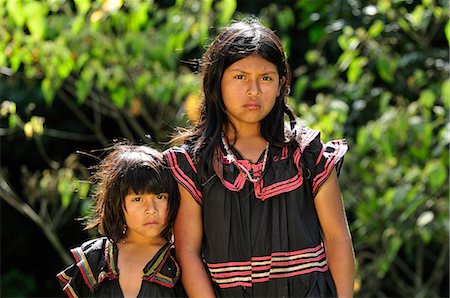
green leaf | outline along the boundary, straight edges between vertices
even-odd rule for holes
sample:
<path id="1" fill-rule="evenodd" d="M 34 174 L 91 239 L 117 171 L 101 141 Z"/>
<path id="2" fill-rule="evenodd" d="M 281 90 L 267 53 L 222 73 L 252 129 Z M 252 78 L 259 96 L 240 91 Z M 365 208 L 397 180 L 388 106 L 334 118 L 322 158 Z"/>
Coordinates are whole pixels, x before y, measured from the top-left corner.
<path id="1" fill-rule="evenodd" d="M 369 29 L 368 33 L 370 38 L 372 38 L 376 37 L 383 32 L 384 28 L 385 25 L 383 21 L 379 20 L 376 20 Z"/>
<path id="2" fill-rule="evenodd" d="M 41 84 L 41 90 L 43 94 L 45 100 L 47 104 L 50 104 L 53 100 L 56 92 L 52 83 L 52 81 L 49 77 L 45 77 L 47 78 L 44 78 Z"/>
<path id="3" fill-rule="evenodd" d="M 432 190 L 435 191 L 439 190 L 447 180 L 447 170 L 440 160 L 433 160 L 429 162 L 428 162 L 424 170 L 424 175 L 428 181 L 429 184 Z"/>
<path id="4" fill-rule="evenodd" d="M 385 82 L 389 83 L 393 83 L 394 79 L 394 75 L 396 68 L 396 67 L 393 60 L 385 57 L 381 57 L 377 59 L 376 63 L 376 67 L 378 72 L 380 76 Z"/>
<path id="5" fill-rule="evenodd" d="M 30 1 L 25 4 L 24 10 L 26 14 L 26 22 L 28 29 L 32 35 L 34 37 L 39 40 L 43 38 L 45 34 L 47 25 L 46 22 L 46 17 L 48 13 L 48 9 L 45 4 L 40 2 L 34 1 Z"/>
<path id="6" fill-rule="evenodd" d="M 293 91 L 293 96 L 298 100 L 300 100 L 302 97 L 307 87 L 309 82 L 309 78 L 306 76 L 302 76 L 296 80 Z"/>
<path id="7" fill-rule="evenodd" d="M 444 107 L 448 109 L 450 108 L 450 79 L 447 79 L 442 83 L 441 90 Z"/>
<path id="8" fill-rule="evenodd" d="M 395 236 L 393 237 L 389 237 L 389 241 L 386 253 L 385 254 L 384 258 L 382 258 L 379 267 L 380 271 L 378 272 L 378 276 L 379 278 L 383 278 L 388 271 L 393 261 L 401 247 L 403 243 L 403 241 L 399 236 Z"/>
<path id="9" fill-rule="evenodd" d="M 80 103 L 84 103 L 86 99 L 90 92 L 91 92 L 94 80 L 95 73 L 94 73 L 93 69 L 89 68 L 86 68 L 82 71 L 80 79 L 77 80 L 75 85 L 76 85 L 77 102 Z"/>
<path id="10" fill-rule="evenodd" d="M 237 4 L 236 0 L 222 0 L 217 4 L 218 14 L 218 24 L 223 25 L 229 22 L 229 21 L 232 17 L 236 9 L 237 5 Z M 202 1 L 205 2 L 210 2 L 208 1 Z"/>
<path id="11" fill-rule="evenodd" d="M 112 100 L 115 106 L 119 108 L 125 107 L 124 106 L 127 100 L 127 89 L 124 87 L 120 87 L 111 93 Z"/>
<path id="12" fill-rule="evenodd" d="M 419 102 L 424 106 L 429 109 L 431 109 L 434 105 L 436 97 L 432 90 L 428 89 L 427 89 L 423 91 L 422 91 L 419 98 Z"/>
<path id="13" fill-rule="evenodd" d="M 448 45 L 450 45 L 450 20 L 448 21 L 447 22 L 445 26 L 445 34 L 447 41 Z"/>
<path id="14" fill-rule="evenodd" d="M 25 23 L 25 14 L 23 6 L 23 0 L 17 0 L 13 1 L 9 0 L 6 7 L 8 14 L 19 28 L 23 27 Z"/>
<path id="15" fill-rule="evenodd" d="M 148 18 L 148 13 L 149 7 L 148 3 L 143 3 L 138 6 L 138 9 L 134 10 L 130 16 L 129 18 L 129 22 L 128 26 L 131 31 L 137 31 L 147 22 Z"/>
<path id="16" fill-rule="evenodd" d="M 320 57 L 320 52 L 317 50 L 309 50 L 311 51 L 307 51 L 305 55 L 305 59 L 308 64 L 314 64 L 318 62 Z"/>
<path id="17" fill-rule="evenodd" d="M 74 0 L 75 4 L 78 14 L 79 15 L 85 15 L 89 10 L 91 6 L 91 1 L 85 0 Z"/>
<path id="18" fill-rule="evenodd" d="M 367 63 L 367 58 L 363 57 L 356 57 L 350 64 L 349 68 L 347 72 L 347 78 L 350 83 L 356 83 L 360 78 L 363 72 L 363 68 Z"/>

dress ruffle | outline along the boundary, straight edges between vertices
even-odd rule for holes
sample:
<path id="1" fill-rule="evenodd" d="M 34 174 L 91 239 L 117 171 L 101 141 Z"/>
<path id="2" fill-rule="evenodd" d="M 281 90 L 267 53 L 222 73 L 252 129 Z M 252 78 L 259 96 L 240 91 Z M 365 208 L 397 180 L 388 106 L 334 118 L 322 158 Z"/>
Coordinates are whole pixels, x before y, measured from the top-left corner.
<path id="1" fill-rule="evenodd" d="M 246 182 L 254 184 L 255 197 L 263 201 L 282 193 L 291 191 L 301 186 L 304 182 L 304 178 L 309 179 L 312 187 L 313 196 L 316 195 L 320 187 L 328 178 L 335 167 L 338 175 L 343 162 L 343 158 L 348 149 L 345 139 L 331 141 L 324 144 L 320 138 L 320 132 L 307 127 L 297 125 L 293 130 L 285 132 L 295 135 L 298 146 L 287 145 L 280 151 L 271 146 L 269 155 L 273 166 L 279 166 L 284 163 L 293 163 L 297 170 L 289 175 L 280 175 L 266 179 L 269 175 L 265 175 L 271 171 L 266 168 L 261 179 L 256 182 L 248 182 L 246 174 L 242 171 L 235 171 L 235 166 L 226 158 L 223 150 L 219 150 L 219 159 L 222 159 L 224 172 L 221 178 L 222 184 L 231 191 L 238 192 L 242 190 Z M 191 157 L 184 147 L 174 147 L 165 151 L 169 166 L 175 178 L 191 195 L 201 206 L 203 197 L 202 190 L 202 185 L 199 180 L 197 170 Z M 238 157 L 237 162 L 251 172 L 256 173 L 261 172 L 262 163 L 252 163 L 247 160 Z M 305 169 L 308 174 L 303 175 Z M 227 171 L 234 174 L 227 175 Z M 306 167 L 301 167 L 303 162 Z M 286 160 L 289 155 L 291 159 Z"/>

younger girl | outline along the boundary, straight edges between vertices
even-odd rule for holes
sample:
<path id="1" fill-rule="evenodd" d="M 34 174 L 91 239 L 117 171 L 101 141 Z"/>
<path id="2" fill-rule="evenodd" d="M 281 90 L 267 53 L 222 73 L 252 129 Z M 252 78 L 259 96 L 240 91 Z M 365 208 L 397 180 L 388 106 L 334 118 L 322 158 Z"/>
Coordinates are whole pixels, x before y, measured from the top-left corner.
<path id="1" fill-rule="evenodd" d="M 179 280 L 180 270 L 174 255 L 173 245 L 170 241 L 172 233 L 171 229 L 179 204 L 179 194 L 175 182 L 164 165 L 162 153 L 145 146 L 118 145 L 100 164 L 95 176 L 98 186 L 95 198 L 95 207 L 87 223 L 87 229 L 97 227 L 102 237 L 85 242 L 81 246 L 71 250 L 75 263 L 57 275 L 64 291 L 70 297 L 168 297 L 183 296 L 183 288 Z"/>
<path id="2" fill-rule="evenodd" d="M 203 56 L 202 67 L 204 99 L 199 124 L 173 141 L 183 141 L 183 147 L 174 147 L 166 151 L 170 168 L 179 185 L 181 201 L 174 228 L 177 253 L 183 272 L 183 282 L 189 297 L 233 296 L 238 297 L 352 297 L 354 275 L 354 259 L 351 239 L 343 208 L 337 177 L 347 146 L 343 139 L 323 144 L 319 132 L 296 124 L 295 119 L 285 102 L 292 76 L 280 40 L 274 33 L 256 20 L 245 22 L 237 22 L 227 27 L 216 37 Z M 290 125 L 285 126 L 284 113 L 290 117 Z"/>

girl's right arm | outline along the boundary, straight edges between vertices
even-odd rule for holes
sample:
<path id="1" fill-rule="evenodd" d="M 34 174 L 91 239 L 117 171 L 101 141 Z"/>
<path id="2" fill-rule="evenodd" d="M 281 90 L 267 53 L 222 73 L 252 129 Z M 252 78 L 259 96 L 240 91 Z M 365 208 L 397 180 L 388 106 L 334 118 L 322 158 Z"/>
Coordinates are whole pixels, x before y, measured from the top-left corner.
<path id="1" fill-rule="evenodd" d="M 203 224 L 201 207 L 187 190 L 182 186 L 178 184 L 181 199 L 179 208 L 175 222 L 174 227 L 175 248 L 176 254 L 182 270 L 182 283 L 189 297 L 215 297 L 212 285 L 207 271 L 202 260 L 201 253 L 201 249 L 203 234 Z"/>

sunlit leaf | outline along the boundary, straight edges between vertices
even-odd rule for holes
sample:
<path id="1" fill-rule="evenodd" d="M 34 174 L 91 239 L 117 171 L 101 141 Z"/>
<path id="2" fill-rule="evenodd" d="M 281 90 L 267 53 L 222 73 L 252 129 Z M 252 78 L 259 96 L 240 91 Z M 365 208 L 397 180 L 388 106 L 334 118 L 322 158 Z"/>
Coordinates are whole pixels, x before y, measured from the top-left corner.
<path id="1" fill-rule="evenodd" d="M 447 22 L 445 26 L 445 34 L 447 41 L 448 45 L 450 45 L 450 20 L 448 21 Z"/>
<path id="2" fill-rule="evenodd" d="M 373 38 L 376 37 L 383 32 L 384 28 L 384 22 L 380 20 L 376 20 L 369 29 L 368 31 L 369 37 Z"/>
<path id="3" fill-rule="evenodd" d="M 363 68 L 366 64 L 368 60 L 364 57 L 357 57 L 351 62 L 348 70 L 347 71 L 347 76 L 349 83 L 356 83 L 360 78 L 363 72 Z"/>
<path id="4" fill-rule="evenodd" d="M 442 84 L 441 89 L 443 102 L 445 107 L 448 109 L 450 108 L 450 79 L 446 79 Z"/>
<path id="5" fill-rule="evenodd" d="M 432 90 L 428 89 L 422 91 L 419 98 L 419 102 L 425 106 L 427 108 L 432 108 L 435 102 L 435 99 L 436 97 Z"/>
<path id="6" fill-rule="evenodd" d="M 31 33 L 36 39 L 42 39 L 45 33 L 47 25 L 45 19 L 48 13 L 48 9 L 45 4 L 37 1 L 29 1 L 25 3 L 24 9 L 26 16 L 26 22 L 28 29 Z"/>
<path id="7" fill-rule="evenodd" d="M 228 23 L 231 18 L 236 10 L 237 4 L 236 0 L 222 0 L 217 4 L 218 14 L 218 23 L 222 25 Z M 209 1 L 205 1 L 203 2 L 207 2 Z"/>
<path id="8" fill-rule="evenodd" d="M 447 177 L 448 171 L 444 165 L 438 160 L 433 160 L 429 162 L 428 162 L 424 170 L 424 174 L 427 179 L 430 186 L 433 191 L 437 191 L 447 180 Z"/>
<path id="9" fill-rule="evenodd" d="M 74 0 L 75 4 L 77 10 L 79 15 L 85 15 L 89 10 L 91 6 L 91 1 L 81 0 Z"/>
<path id="10" fill-rule="evenodd" d="M 8 14 L 12 19 L 18 27 L 23 27 L 25 23 L 25 14 L 22 0 L 13 1 L 9 0 L 11 1 L 6 1 L 6 7 Z"/>

